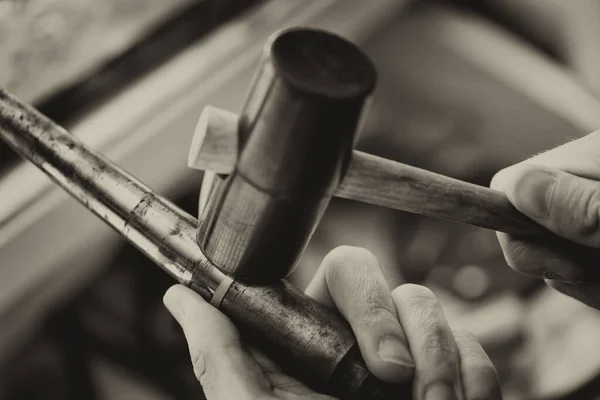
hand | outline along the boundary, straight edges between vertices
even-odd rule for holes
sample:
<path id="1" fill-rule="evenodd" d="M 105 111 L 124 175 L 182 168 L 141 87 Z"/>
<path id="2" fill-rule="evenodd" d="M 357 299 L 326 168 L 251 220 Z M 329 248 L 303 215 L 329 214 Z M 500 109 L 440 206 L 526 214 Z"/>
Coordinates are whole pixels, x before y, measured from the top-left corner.
<path id="1" fill-rule="evenodd" d="M 356 336 L 362 354 L 371 372 L 381 379 L 390 382 L 405 382 L 416 372 L 415 398 L 421 400 L 449 400 L 502 399 L 494 367 L 480 345 L 468 332 L 451 330 L 441 308 L 431 291 L 421 286 L 405 284 L 390 292 L 375 257 L 365 249 L 343 246 L 328 253 L 306 292 L 316 300 L 338 310 L 349 322 Z M 222 314 L 203 300 L 199 295 L 183 286 L 177 285 L 168 290 L 164 298 L 164 303 L 182 327 L 188 343 L 194 370 L 209 400 L 236 399 L 331 399 L 331 397 L 317 394 L 296 380 L 282 373 L 277 366 L 257 351 L 246 348 L 233 324 Z"/>
<path id="2" fill-rule="evenodd" d="M 499 172 L 492 181 L 491 187 L 504 192 L 512 204 L 520 211 L 556 234 L 572 241 L 595 248 L 600 248 L 600 130 L 589 135 L 529 159 Z M 544 278 L 550 286 L 595 308 L 600 308 L 600 280 L 590 278 L 593 272 L 598 276 L 598 259 L 583 260 L 574 254 L 566 255 L 549 246 L 515 238 L 505 234 L 498 235 L 506 260 L 511 267 L 526 274 Z"/>

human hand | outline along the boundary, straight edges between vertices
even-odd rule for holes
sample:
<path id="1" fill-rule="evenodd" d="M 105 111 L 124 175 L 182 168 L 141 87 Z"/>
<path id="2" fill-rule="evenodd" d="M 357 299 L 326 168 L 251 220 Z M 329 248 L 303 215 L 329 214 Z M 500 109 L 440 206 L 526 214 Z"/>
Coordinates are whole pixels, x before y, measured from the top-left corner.
<path id="1" fill-rule="evenodd" d="M 406 382 L 415 375 L 415 400 L 450 400 L 501 399 L 501 393 L 493 365 L 475 338 L 466 331 L 451 329 L 433 293 L 424 287 L 410 284 L 401 285 L 390 292 L 375 257 L 365 249 L 345 246 L 335 249 L 326 256 L 306 291 L 314 299 L 340 312 L 352 327 L 369 370 L 381 380 L 394 383 Z M 209 400 L 234 399 L 332 399 L 316 393 L 295 379 L 285 374 L 272 362 L 256 350 L 246 347 L 232 322 L 193 291 L 181 285 L 175 285 L 165 293 L 164 303 L 182 327 L 188 343 L 194 370 Z"/>
<path id="2" fill-rule="evenodd" d="M 600 248 L 600 130 L 581 138 L 531 158 L 501 171 L 492 179 L 491 188 L 505 192 L 512 205 L 520 211 L 549 230 L 569 240 L 594 248 Z M 499 232 L 499 240 L 508 264 L 515 269 L 529 275 L 545 278 L 548 285 L 595 308 L 600 308 L 600 270 L 598 270 L 598 259 L 582 259 L 581 254 L 565 254 L 560 250 L 549 245 L 513 237 Z"/>

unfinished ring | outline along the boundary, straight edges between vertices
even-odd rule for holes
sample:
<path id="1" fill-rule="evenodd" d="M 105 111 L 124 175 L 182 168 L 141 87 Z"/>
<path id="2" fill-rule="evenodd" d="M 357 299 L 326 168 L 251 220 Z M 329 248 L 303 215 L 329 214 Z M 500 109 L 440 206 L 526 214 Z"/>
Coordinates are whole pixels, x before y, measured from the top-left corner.
<path id="1" fill-rule="evenodd" d="M 225 296 L 227 292 L 233 283 L 234 281 L 230 276 L 225 275 L 223 279 L 215 290 L 213 295 L 209 303 L 216 308 L 220 308 L 221 303 Z"/>

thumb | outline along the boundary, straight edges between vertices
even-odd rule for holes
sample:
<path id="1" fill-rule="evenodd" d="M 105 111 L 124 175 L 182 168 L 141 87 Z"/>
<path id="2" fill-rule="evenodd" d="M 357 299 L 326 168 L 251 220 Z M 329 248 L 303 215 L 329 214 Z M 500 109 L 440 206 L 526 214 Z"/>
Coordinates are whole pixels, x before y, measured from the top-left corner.
<path id="1" fill-rule="evenodd" d="M 182 285 L 176 285 L 168 289 L 163 299 L 164 304 L 182 328 L 188 344 L 195 374 L 202 386 L 206 397 L 210 400 L 233 399 L 253 399 L 263 397 L 267 394 L 270 386 L 262 372 L 261 368 L 243 347 L 238 333 L 232 322 L 228 319 L 196 293 Z"/>
<path id="2" fill-rule="evenodd" d="M 510 202 L 521 212 L 556 234 L 572 241 L 594 247 L 600 247 L 600 182 L 581 177 L 556 169 L 552 169 L 536 165 L 524 164 L 519 164 L 503 170 L 498 173 L 492 181 L 491 187 L 505 192 Z"/>
<path id="3" fill-rule="evenodd" d="M 316 300 L 336 307 L 349 323 L 356 337 L 362 355 L 370 371 L 381 380 L 392 383 L 401 383 L 409 381 L 414 375 L 415 365 L 409 350 L 407 340 L 399 320 L 393 299 L 376 257 L 366 249 L 348 246 L 341 246 L 331 251 L 324 259 L 315 276 L 307 289 L 307 293 Z"/>

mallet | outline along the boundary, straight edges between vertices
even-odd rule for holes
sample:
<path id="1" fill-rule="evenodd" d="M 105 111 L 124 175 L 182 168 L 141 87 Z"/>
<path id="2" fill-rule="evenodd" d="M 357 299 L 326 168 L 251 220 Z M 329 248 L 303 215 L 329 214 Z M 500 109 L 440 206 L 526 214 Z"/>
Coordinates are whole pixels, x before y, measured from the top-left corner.
<path id="1" fill-rule="evenodd" d="M 516 210 L 503 193 L 478 185 L 462 181 L 353 149 L 344 177 L 332 195 L 384 207 L 490 229 L 551 246 L 557 254 L 565 254 L 585 262 L 598 258 L 600 253 L 595 249 L 574 243 L 557 236 Z M 238 142 L 238 116 L 234 113 L 207 105 L 200 116 L 193 138 L 188 160 L 188 167 L 206 171 L 198 209 L 203 211 L 211 185 L 234 170 L 239 153 Z M 586 279 L 599 279 L 592 271 L 585 275 Z"/>

